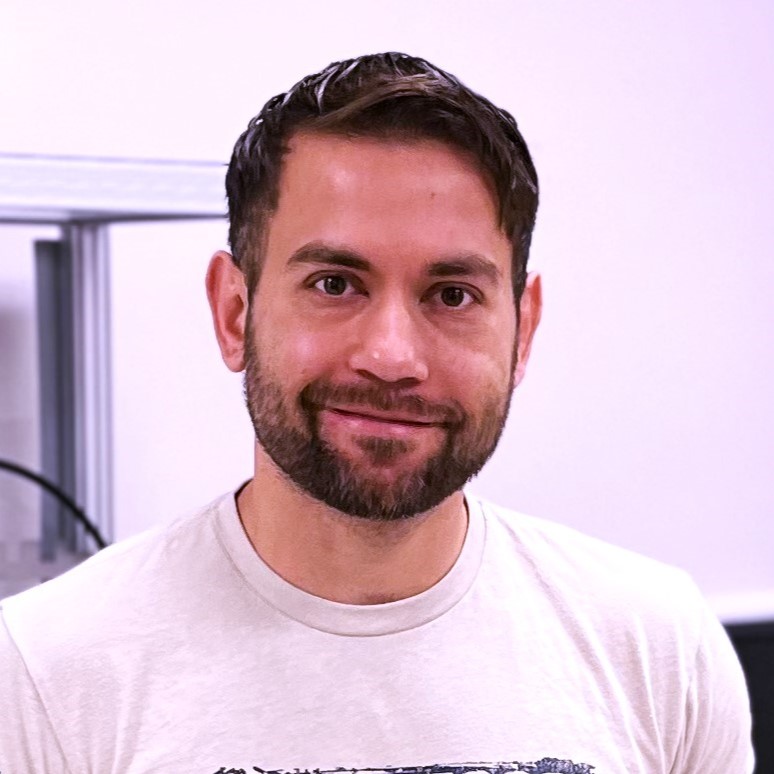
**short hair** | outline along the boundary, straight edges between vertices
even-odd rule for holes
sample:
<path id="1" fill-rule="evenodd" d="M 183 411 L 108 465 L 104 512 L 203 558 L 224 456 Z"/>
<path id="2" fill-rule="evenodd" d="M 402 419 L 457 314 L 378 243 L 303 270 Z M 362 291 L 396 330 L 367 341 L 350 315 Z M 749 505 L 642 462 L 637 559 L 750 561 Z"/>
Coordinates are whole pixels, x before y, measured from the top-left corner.
<path id="1" fill-rule="evenodd" d="M 500 227 L 511 242 L 514 299 L 518 305 L 526 279 L 526 267 L 538 203 L 538 179 L 529 151 L 512 115 L 466 87 L 454 76 L 420 58 L 390 51 L 332 63 L 320 72 L 303 78 L 291 89 L 270 99 L 236 142 L 226 177 L 229 218 L 229 240 L 236 265 L 244 271 L 251 299 L 260 277 L 268 221 L 278 204 L 282 160 L 292 136 L 301 130 L 349 136 L 438 140 L 471 154 L 494 188 Z"/>

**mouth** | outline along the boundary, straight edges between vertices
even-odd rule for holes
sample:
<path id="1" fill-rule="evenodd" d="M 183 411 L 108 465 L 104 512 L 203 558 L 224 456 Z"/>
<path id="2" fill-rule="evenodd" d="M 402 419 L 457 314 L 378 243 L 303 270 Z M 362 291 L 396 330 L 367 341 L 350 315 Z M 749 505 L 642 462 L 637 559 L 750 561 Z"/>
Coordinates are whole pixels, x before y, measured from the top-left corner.
<path id="1" fill-rule="evenodd" d="M 399 414 L 394 414 L 387 412 L 381 412 L 369 409 L 365 411 L 360 409 L 352 409 L 328 406 L 323 408 L 335 415 L 356 420 L 361 420 L 367 422 L 382 423 L 386 425 L 391 425 L 421 428 L 443 427 L 444 423 L 427 420 Z"/>

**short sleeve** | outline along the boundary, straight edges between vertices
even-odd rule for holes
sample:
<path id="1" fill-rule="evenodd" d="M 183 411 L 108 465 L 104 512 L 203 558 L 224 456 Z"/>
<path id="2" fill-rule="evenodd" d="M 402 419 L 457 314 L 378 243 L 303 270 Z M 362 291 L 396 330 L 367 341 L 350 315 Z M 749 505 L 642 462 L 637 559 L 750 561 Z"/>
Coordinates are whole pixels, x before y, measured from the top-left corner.
<path id="1" fill-rule="evenodd" d="M 0 773 L 5 774 L 71 774 L 54 731 L 21 655 L 6 626 L 0 608 L 0 719 Z"/>
<path id="2" fill-rule="evenodd" d="M 686 701 L 684 734 L 672 774 L 726 774 L 733 772 L 752 774 L 754 767 L 754 757 L 751 738 L 751 718 L 749 700 L 745 679 L 739 661 L 727 634 L 703 599 L 703 624 Z"/>

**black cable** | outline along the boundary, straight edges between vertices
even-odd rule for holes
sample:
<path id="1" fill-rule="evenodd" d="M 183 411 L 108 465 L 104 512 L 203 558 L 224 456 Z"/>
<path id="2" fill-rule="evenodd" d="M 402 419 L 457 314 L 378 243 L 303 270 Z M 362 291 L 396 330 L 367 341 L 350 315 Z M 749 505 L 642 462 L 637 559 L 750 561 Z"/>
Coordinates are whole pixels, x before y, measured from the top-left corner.
<path id="1" fill-rule="evenodd" d="M 78 505 L 59 487 L 40 475 L 24 467 L 12 462 L 0 459 L 0 468 L 19 475 L 35 482 L 56 498 L 70 510 L 71 514 L 84 528 L 89 535 L 93 538 L 99 549 L 105 548 L 108 544 L 97 528 Z"/>

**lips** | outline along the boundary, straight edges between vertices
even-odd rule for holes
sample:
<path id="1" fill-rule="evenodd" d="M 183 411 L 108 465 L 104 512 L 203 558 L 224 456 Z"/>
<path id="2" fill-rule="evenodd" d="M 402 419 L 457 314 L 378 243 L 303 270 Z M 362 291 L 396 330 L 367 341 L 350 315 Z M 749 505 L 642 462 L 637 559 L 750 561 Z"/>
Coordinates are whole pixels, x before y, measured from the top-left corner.
<path id="1" fill-rule="evenodd" d="M 341 421 L 356 422 L 371 422 L 375 426 L 414 429 L 433 427 L 454 430 L 461 426 L 466 418 L 461 406 L 454 401 L 442 402 L 432 401 L 421 395 L 369 384 L 337 384 L 322 380 L 315 380 L 306 386 L 299 395 L 299 402 L 308 417 L 312 418 L 324 411 Z"/>
<path id="2" fill-rule="evenodd" d="M 365 411 L 358 409 L 343 408 L 335 406 L 325 406 L 325 409 L 341 416 L 377 422 L 381 422 L 387 424 L 402 425 L 414 427 L 432 427 L 441 426 L 441 423 L 408 416 L 388 413 L 384 413 L 370 410 Z"/>

